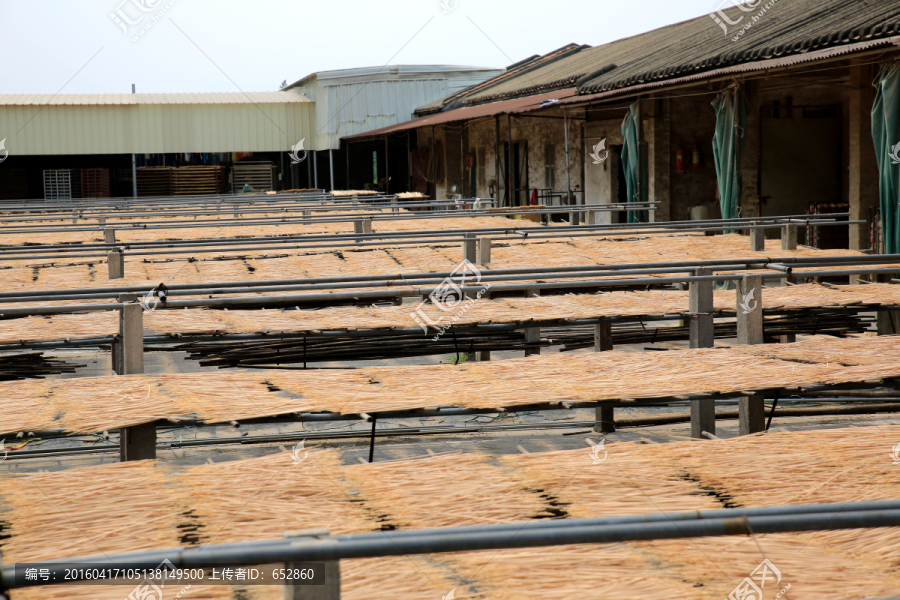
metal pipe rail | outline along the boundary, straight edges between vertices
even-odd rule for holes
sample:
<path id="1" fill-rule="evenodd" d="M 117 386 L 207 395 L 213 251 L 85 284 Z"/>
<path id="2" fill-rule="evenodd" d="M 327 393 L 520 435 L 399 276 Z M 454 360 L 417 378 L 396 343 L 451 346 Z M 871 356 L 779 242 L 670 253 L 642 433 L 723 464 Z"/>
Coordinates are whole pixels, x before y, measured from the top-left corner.
<path id="1" fill-rule="evenodd" d="M 167 301 L 158 308 L 171 309 L 199 307 L 210 308 L 256 305 L 267 306 L 296 305 L 304 303 L 332 303 L 364 300 L 368 302 L 390 301 L 398 297 L 427 297 L 441 287 L 425 287 L 400 289 L 309 294 L 292 294 L 280 296 L 266 296 Z M 735 281 L 743 279 L 742 273 L 719 275 L 647 278 L 607 279 L 550 283 L 523 283 L 491 286 L 492 293 L 534 290 L 593 288 L 624 286 L 662 285 L 700 281 Z M 122 309 L 126 304 L 120 303 L 40 307 L 22 307 L 1 309 L 0 317 L 66 314 L 81 312 L 97 312 Z M 793 277 L 839 277 L 851 275 L 896 274 L 899 268 L 871 268 L 867 269 L 855 269 L 793 272 Z M 476 285 L 462 285 L 462 291 L 476 293 L 484 286 Z M 784 276 L 779 273 L 763 273 L 759 276 L 764 279 L 780 279 Z M 43 301 L 40 297 L 31 297 L 31 301 Z M 25 300 L 5 300 L 9 302 L 20 302 Z M 53 300 L 65 299 L 54 296 Z"/>
<path id="2" fill-rule="evenodd" d="M 479 281 L 522 279 L 566 278 L 574 276 L 622 275 L 631 272 L 645 274 L 680 272 L 691 272 L 701 267 L 717 270 L 752 270 L 765 268 L 771 263 L 795 265 L 791 268 L 821 268 L 839 265 L 886 264 L 900 264 L 900 254 L 824 257 L 762 257 L 758 260 L 736 259 L 681 261 L 654 263 L 628 263 L 613 265 L 590 265 L 484 270 Z M 443 281 L 449 278 L 460 279 L 469 275 L 452 272 L 434 272 L 430 273 L 400 273 L 384 275 L 348 276 L 277 280 L 247 280 L 232 282 L 221 282 L 166 285 L 168 295 L 189 295 L 181 292 L 191 291 L 193 295 L 219 293 L 224 289 L 243 288 L 256 290 L 256 288 L 290 288 L 294 286 L 312 286 L 316 289 L 329 289 L 341 287 L 396 287 L 431 281 Z M 123 293 L 147 293 L 157 288 L 153 285 L 139 285 L 96 288 L 28 291 L 0 292 L 0 302 L 15 302 L 20 300 L 44 301 L 68 299 L 92 299 L 113 298 Z M 766 273 L 765 277 L 784 277 Z"/>
<path id="3" fill-rule="evenodd" d="M 336 247 L 356 247 L 410 244 L 450 243 L 463 240 L 461 230 L 438 230 L 417 232 L 393 232 L 374 234 L 351 234 L 313 235 L 297 234 L 234 239 L 173 240 L 169 241 L 66 244 L 11 246 L 0 248 L 0 260 L 27 260 L 40 255 L 45 258 L 85 257 L 104 256 L 103 252 L 118 248 L 127 251 L 130 256 L 143 255 L 220 252 L 226 250 L 231 252 L 264 250 L 270 243 L 274 248 L 317 249 Z M 584 237 L 615 233 L 625 233 L 625 231 L 597 231 L 594 227 L 568 226 L 547 230 L 537 229 L 533 231 L 514 228 L 465 230 L 465 232 L 479 236 L 513 235 L 541 239 Z M 679 227 L 680 230 L 711 231 L 726 230 L 727 226 L 712 227 L 700 225 L 692 227 Z M 845 225 L 849 223 L 828 220 L 810 222 L 815 227 Z M 665 223 L 647 234 L 670 234 Z M 779 224 L 767 225 L 749 225 L 749 229 L 779 228 Z M 134 251 L 161 247 L 168 250 L 158 252 L 136 252 Z M 239 246 L 224 249 L 219 246 Z M 63 254 L 47 254 L 57 252 Z"/>
<path id="4" fill-rule="evenodd" d="M 0 572 L 0 589 L 5 590 L 44 585 L 69 584 L 88 580 L 83 573 L 75 574 L 75 579 L 53 578 L 48 582 L 26 580 L 23 570 L 33 565 L 59 570 L 75 565 L 138 570 L 154 569 L 167 559 L 175 569 L 203 569 L 287 563 L 315 562 L 374 557 L 552 546 L 574 544 L 603 544 L 636 541 L 793 532 L 836 530 L 900 526 L 900 507 L 892 501 L 875 503 L 847 503 L 808 507 L 779 507 L 645 515 L 594 519 L 560 520 L 454 528 L 367 533 L 330 536 L 322 530 L 280 540 L 210 545 L 199 547 L 128 553 L 3 566 Z"/>
<path id="5" fill-rule="evenodd" d="M 513 207 L 493 210 L 474 210 L 464 209 L 448 211 L 427 211 L 398 213 L 390 212 L 363 212 L 346 214 L 339 216 L 297 216 L 289 218 L 283 216 L 257 217 L 253 219 L 232 218 L 174 221 L 149 221 L 116 224 L 123 229 L 129 228 L 144 229 L 169 229 L 258 226 L 273 224 L 304 224 L 343 223 L 354 220 L 394 221 L 432 219 L 439 218 L 458 218 L 491 217 L 525 214 L 543 214 L 534 209 Z M 49 225 L 32 225 L 0 227 L 0 234 L 84 232 L 98 230 L 98 226 L 81 226 L 73 224 L 64 227 Z M 647 207 L 636 206 L 625 209 L 606 209 L 624 211 L 647 210 Z M 574 208 L 566 212 L 577 213 L 600 209 Z"/>

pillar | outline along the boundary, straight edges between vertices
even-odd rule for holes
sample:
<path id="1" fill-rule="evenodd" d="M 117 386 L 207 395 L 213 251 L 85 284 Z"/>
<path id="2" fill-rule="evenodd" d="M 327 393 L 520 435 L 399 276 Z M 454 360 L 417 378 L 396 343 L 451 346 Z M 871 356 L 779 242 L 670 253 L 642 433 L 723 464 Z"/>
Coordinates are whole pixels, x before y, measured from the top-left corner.
<path id="1" fill-rule="evenodd" d="M 759 195 L 760 149 L 760 133 L 761 129 L 759 101 L 758 83 L 754 81 L 744 82 L 743 90 L 748 106 L 748 111 L 744 142 L 740 150 L 740 196 L 741 216 L 746 217 L 760 216 Z"/>
<path id="2" fill-rule="evenodd" d="M 363 219 L 359 220 L 354 220 L 354 232 L 361 235 L 370 234 L 372 233 L 372 221 L 369 219 Z M 360 238 L 357 238 L 356 241 L 360 242 L 364 241 Z"/>
<path id="3" fill-rule="evenodd" d="M 539 344 L 541 339 L 540 334 L 540 327 L 529 327 L 524 328 L 525 340 L 527 344 L 538 344 L 533 346 L 528 346 L 525 351 L 525 356 L 538 355 L 542 352 Z M 540 291 L 538 288 L 524 291 L 524 297 L 540 297 Z"/>
<path id="4" fill-rule="evenodd" d="M 648 144 L 647 152 L 648 168 L 648 201 L 654 202 L 660 202 L 656 210 L 648 210 L 648 218 L 649 222 L 670 220 L 671 210 L 671 168 L 672 162 L 670 100 L 666 99 L 644 101 L 643 106 L 645 113 L 645 139 Z"/>
<path id="5" fill-rule="evenodd" d="M 616 429 L 615 424 L 614 407 L 600 405 L 595 410 L 596 424 L 594 430 L 602 433 L 613 433 Z M 595 325 L 594 338 L 595 343 L 594 348 L 595 352 L 603 352 L 613 350 L 613 345 L 611 327 L 611 323 L 599 323 Z"/>
<path id="6" fill-rule="evenodd" d="M 463 260 L 469 262 L 474 265 L 478 262 L 477 249 L 477 241 L 474 233 L 467 233 L 464 234 L 463 249 Z"/>
<path id="7" fill-rule="evenodd" d="M 478 241 L 478 257 L 477 264 L 482 265 L 488 265 L 491 261 L 492 239 L 490 238 L 482 237 L 477 239 Z"/>
<path id="8" fill-rule="evenodd" d="M 762 297 L 762 276 L 754 274 L 748 274 L 738 281 L 736 298 L 737 306 L 737 343 L 744 345 L 756 345 L 764 343 L 764 335 Z M 740 436 L 765 431 L 765 414 L 764 397 L 758 394 L 739 398 L 739 422 Z"/>
<path id="9" fill-rule="evenodd" d="M 750 235 L 751 251 L 758 251 L 760 252 L 765 251 L 765 229 L 761 228 L 750 229 Z"/>
<path id="10" fill-rule="evenodd" d="M 691 281 L 689 285 L 690 310 L 690 345 L 692 349 L 714 347 L 713 290 L 712 281 Z M 698 439 L 704 439 L 703 432 L 715 434 L 715 404 L 713 400 L 691 400 L 691 423 L 692 437 Z M 694 271 L 694 276 L 701 276 L 713 274 L 710 268 L 699 268 Z"/>
<path id="11" fill-rule="evenodd" d="M 848 117 L 849 135 L 848 171 L 850 220 L 868 220 L 869 210 L 879 205 L 879 178 L 871 125 L 871 112 L 874 102 L 875 91 L 872 85 L 875 75 L 875 66 L 862 64 L 867 59 L 851 59 L 850 78 L 850 88 L 848 95 L 849 113 Z M 858 250 L 870 248 L 868 227 L 864 224 L 850 226 L 849 248 Z M 858 276 L 852 276 L 851 280 L 855 280 Z"/>
<path id="12" fill-rule="evenodd" d="M 116 233 L 114 228 L 105 228 L 104 231 L 104 242 L 107 244 L 116 244 Z"/>
<path id="13" fill-rule="evenodd" d="M 798 237 L 798 226 L 793 223 L 782 225 L 781 238 L 781 250 L 796 250 Z"/>
<path id="14" fill-rule="evenodd" d="M 118 297 L 118 301 L 125 304 L 120 310 L 120 321 L 119 336 L 114 354 L 114 364 L 116 372 L 120 375 L 142 374 L 144 370 L 143 349 L 143 307 L 138 303 L 136 294 L 123 294 Z M 156 458 L 156 423 L 149 423 L 120 429 L 120 458 L 122 462 Z"/>
<path id="15" fill-rule="evenodd" d="M 124 278 L 124 253 L 119 249 L 114 249 L 108 253 L 108 278 L 111 280 Z"/>

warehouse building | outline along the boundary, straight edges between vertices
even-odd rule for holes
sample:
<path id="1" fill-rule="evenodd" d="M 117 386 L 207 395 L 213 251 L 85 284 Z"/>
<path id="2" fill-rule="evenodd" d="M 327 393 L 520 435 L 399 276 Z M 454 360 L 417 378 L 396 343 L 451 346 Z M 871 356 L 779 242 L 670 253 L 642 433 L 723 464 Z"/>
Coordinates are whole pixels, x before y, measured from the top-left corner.
<path id="1" fill-rule="evenodd" d="M 878 77 L 887 91 L 899 75 L 894 65 L 900 40 L 900 2 L 861 3 L 796 1 L 789 3 L 749 3 L 597 47 L 573 45 L 511 65 L 503 74 L 420 108 L 414 120 L 352 136 L 347 141 L 392 139 L 414 130 L 419 143 L 411 152 L 417 189 L 442 199 L 455 195 L 495 197 L 500 205 L 541 204 L 603 204 L 636 200 L 658 201 L 656 220 L 682 220 L 707 213 L 710 217 L 762 216 L 849 211 L 854 219 L 866 220 L 871 226 L 851 228 L 850 236 L 811 231 L 809 242 L 825 247 L 886 248 L 881 229 L 881 210 L 894 211 L 888 196 L 879 204 L 879 173 L 890 176 L 887 141 L 900 142 L 897 124 L 898 98 L 878 92 L 873 84 Z M 872 112 L 876 104 L 884 117 L 876 120 L 876 134 L 886 138 L 877 158 L 873 136 Z M 599 222 L 626 216 L 599 212 L 591 216 Z"/>
<path id="2" fill-rule="evenodd" d="M 248 182 L 253 189 L 274 190 L 334 186 L 328 157 L 338 160 L 338 178 L 346 183 L 346 154 L 329 152 L 340 148 L 340 135 L 389 124 L 411 119 L 413 109 L 500 73 L 494 69 L 430 65 L 355 69 L 315 73 L 277 92 L 182 94 L 0 95 L 0 199 L 130 196 L 135 193 L 134 171 L 137 175 L 137 192 L 141 197 L 239 192 Z M 368 182 L 376 183 L 370 154 Z M 377 147 L 382 154 L 378 164 L 384 165 L 383 146 Z M 312 156 L 307 165 L 301 164 L 309 152 Z"/>

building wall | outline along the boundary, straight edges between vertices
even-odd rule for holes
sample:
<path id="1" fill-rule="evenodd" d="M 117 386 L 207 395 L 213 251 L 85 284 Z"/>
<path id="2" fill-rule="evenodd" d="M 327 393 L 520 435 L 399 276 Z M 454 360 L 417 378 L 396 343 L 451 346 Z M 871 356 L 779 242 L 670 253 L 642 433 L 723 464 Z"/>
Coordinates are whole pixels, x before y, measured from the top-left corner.
<path id="1" fill-rule="evenodd" d="M 315 104 L 305 101 L 300 102 L 261 104 L 144 104 L 122 105 L 0 105 L 0 139 L 6 138 L 6 149 L 13 155 L 58 155 L 205 152 L 249 152 L 290 151 L 291 147 L 303 138 L 312 138 Z"/>

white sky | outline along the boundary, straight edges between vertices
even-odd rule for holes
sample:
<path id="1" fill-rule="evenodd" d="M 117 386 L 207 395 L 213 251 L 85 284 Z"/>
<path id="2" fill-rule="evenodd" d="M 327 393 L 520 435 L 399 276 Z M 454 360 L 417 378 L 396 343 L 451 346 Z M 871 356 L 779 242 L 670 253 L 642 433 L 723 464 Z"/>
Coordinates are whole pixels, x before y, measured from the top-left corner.
<path id="1" fill-rule="evenodd" d="M 0 0 L 0 93 L 128 93 L 135 82 L 138 92 L 275 91 L 283 79 L 291 83 L 314 71 L 391 64 L 449 64 L 498 67 L 572 43 L 596 45 L 713 12 L 724 0 L 444 0 L 457 7 L 445 14 L 437 0 L 125 0 L 120 10 L 133 20 L 144 14 L 143 22 L 130 28 L 128 36 L 110 17 L 124 0 Z M 136 43 L 130 37 L 169 3 L 175 3 Z M 154 9 L 143 14 L 136 4 Z"/>

